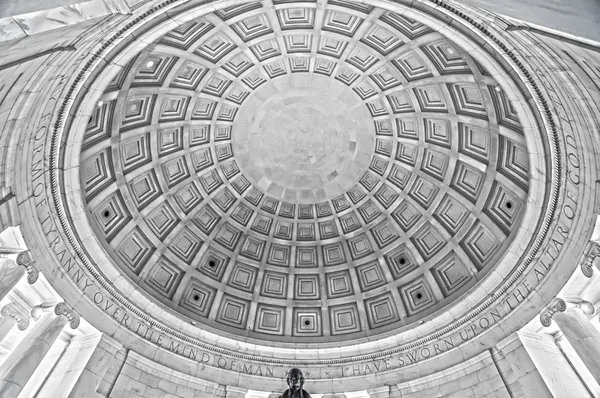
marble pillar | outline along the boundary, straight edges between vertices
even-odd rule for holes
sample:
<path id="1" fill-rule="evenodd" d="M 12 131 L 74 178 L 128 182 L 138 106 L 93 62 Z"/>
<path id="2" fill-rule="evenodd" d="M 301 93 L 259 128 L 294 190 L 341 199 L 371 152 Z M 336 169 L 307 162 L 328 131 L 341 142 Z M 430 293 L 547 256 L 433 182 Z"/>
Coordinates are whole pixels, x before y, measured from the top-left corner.
<path id="1" fill-rule="evenodd" d="M 66 324 L 69 322 L 72 328 L 76 328 L 79 324 L 79 317 L 64 303 L 60 303 L 56 305 L 53 313 L 49 313 L 39 321 L 35 325 L 30 332 L 9 356 L 5 362 L 0 366 L 0 398 L 13 398 L 17 397 L 40 363 L 52 345 L 59 336 Z"/>
<path id="2" fill-rule="evenodd" d="M 540 371 L 527 350 L 517 332 L 514 332 L 496 345 L 493 351 L 492 358 L 496 364 L 497 369 L 505 384 L 505 386 L 512 396 L 526 398 L 554 398 Z"/>
<path id="3" fill-rule="evenodd" d="M 0 301 L 10 292 L 27 271 L 29 284 L 34 284 L 38 277 L 38 271 L 33 266 L 28 252 L 21 252 L 17 254 L 15 259 L 8 257 L 0 258 Z"/>
<path id="4" fill-rule="evenodd" d="M 25 273 L 25 268 L 15 262 L 11 259 L 7 258 L 0 258 L 0 300 L 2 299 L 10 292 L 23 276 Z"/>
<path id="5" fill-rule="evenodd" d="M 593 315 L 595 311 L 593 304 L 587 301 L 576 299 L 566 299 L 556 298 L 550 304 L 540 315 L 540 319 L 542 324 L 547 327 L 551 325 L 551 320 L 554 320 L 564 336 L 571 345 L 582 361 L 586 366 L 596 381 L 600 384 L 600 332 L 594 327 L 589 319 L 584 315 Z"/>
<path id="6" fill-rule="evenodd" d="M 96 397 L 96 392 L 108 369 L 112 360 L 116 354 L 123 346 L 106 335 L 102 336 L 88 361 L 72 389 L 68 397 L 71 398 L 92 398 Z"/>
<path id="7" fill-rule="evenodd" d="M 3 317 L 1 318 L 0 319 L 0 342 L 2 342 L 11 331 L 17 322 L 12 318 L 8 317 Z"/>

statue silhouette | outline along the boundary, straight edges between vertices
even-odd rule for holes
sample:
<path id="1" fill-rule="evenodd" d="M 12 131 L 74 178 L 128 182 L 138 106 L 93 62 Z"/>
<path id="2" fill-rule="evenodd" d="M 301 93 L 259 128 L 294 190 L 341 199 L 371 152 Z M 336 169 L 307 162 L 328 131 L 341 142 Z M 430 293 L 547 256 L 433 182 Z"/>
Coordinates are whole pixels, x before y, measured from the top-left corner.
<path id="1" fill-rule="evenodd" d="M 287 379 L 288 389 L 284 393 L 280 395 L 280 398 L 311 398 L 310 394 L 305 390 L 303 388 L 304 383 L 305 379 L 300 369 L 296 368 L 292 368 L 288 373 Z"/>

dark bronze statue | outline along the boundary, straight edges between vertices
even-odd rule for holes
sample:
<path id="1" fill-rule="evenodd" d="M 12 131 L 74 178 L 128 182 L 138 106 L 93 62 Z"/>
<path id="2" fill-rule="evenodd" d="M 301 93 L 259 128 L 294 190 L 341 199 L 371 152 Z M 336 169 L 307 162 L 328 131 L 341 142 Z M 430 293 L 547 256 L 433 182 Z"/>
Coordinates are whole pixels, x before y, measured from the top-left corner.
<path id="1" fill-rule="evenodd" d="M 279 398 L 311 398 L 310 394 L 305 390 L 303 388 L 304 383 L 305 379 L 300 369 L 292 368 L 288 373 L 287 379 L 287 383 L 289 388 Z"/>

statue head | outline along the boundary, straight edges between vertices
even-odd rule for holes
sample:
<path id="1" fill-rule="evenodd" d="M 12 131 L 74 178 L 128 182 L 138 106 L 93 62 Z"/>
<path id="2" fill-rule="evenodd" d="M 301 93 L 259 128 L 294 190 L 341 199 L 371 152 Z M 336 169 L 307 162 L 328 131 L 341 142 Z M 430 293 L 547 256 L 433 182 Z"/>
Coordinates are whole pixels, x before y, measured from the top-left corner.
<path id="1" fill-rule="evenodd" d="M 296 368 L 292 368 L 289 372 L 287 378 L 287 383 L 290 389 L 294 392 L 302 390 L 304 382 L 304 377 L 300 369 Z"/>

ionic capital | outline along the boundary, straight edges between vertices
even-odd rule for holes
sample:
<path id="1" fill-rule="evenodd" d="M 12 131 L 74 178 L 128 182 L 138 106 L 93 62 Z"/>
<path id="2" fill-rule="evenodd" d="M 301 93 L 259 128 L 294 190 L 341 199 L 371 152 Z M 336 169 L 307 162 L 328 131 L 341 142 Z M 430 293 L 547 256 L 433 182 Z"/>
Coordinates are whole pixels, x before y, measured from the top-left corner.
<path id="1" fill-rule="evenodd" d="M 13 318 L 16 322 L 19 330 L 26 330 L 28 327 L 30 322 L 28 314 L 26 309 L 17 303 L 11 302 L 11 303 L 4 305 L 0 311 L 0 315 L 3 317 L 9 317 Z"/>
<path id="2" fill-rule="evenodd" d="M 39 271 L 34 267 L 34 263 L 31 258 L 30 251 L 23 251 L 19 253 L 16 260 L 17 264 L 25 267 L 27 271 L 27 279 L 30 284 L 34 284 L 38 279 L 39 275 Z"/>
<path id="3" fill-rule="evenodd" d="M 582 311 L 583 315 L 593 315 L 595 311 L 594 305 L 591 302 L 577 298 L 554 298 L 540 314 L 540 321 L 544 327 L 550 327 L 554 315 L 559 312 L 564 312 L 570 308 L 576 308 Z"/>
<path id="4" fill-rule="evenodd" d="M 590 241 L 587 246 L 585 251 L 583 259 L 581 262 L 580 267 L 582 272 L 586 277 L 591 278 L 593 275 L 593 264 L 596 258 L 600 256 L 600 244 L 594 241 Z"/>
<path id="5" fill-rule="evenodd" d="M 63 316 L 67 317 L 71 328 L 75 329 L 79 326 L 80 322 L 80 316 L 74 310 L 74 309 L 64 302 L 60 302 L 54 307 L 54 311 L 56 315 Z"/>

